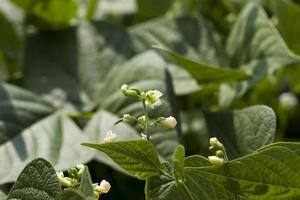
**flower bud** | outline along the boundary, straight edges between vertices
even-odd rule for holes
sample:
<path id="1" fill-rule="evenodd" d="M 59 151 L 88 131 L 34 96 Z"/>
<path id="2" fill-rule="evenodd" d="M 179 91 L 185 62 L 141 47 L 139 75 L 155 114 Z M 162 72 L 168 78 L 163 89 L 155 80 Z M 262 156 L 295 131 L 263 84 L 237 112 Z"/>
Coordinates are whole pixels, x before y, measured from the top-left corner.
<path id="1" fill-rule="evenodd" d="M 137 97 L 138 95 L 137 91 L 130 89 L 129 89 L 127 84 L 123 84 L 121 87 L 121 89 L 122 93 L 126 96 L 133 97 Z"/>
<path id="2" fill-rule="evenodd" d="M 220 158 L 216 156 L 208 156 L 208 160 L 210 164 L 216 167 L 222 167 L 224 164 L 224 159 L 222 158 Z"/>
<path id="3" fill-rule="evenodd" d="M 122 118 L 122 121 L 125 122 L 132 122 L 136 120 L 134 117 L 129 114 L 124 114 Z"/>
<path id="4" fill-rule="evenodd" d="M 83 164 L 79 164 L 75 167 L 80 171 L 78 171 L 78 175 L 80 178 L 83 173 L 85 166 Z"/>
<path id="5" fill-rule="evenodd" d="M 106 135 L 106 136 L 103 141 L 106 143 L 108 143 L 113 142 L 113 141 L 117 136 L 118 135 L 114 133 L 110 130 L 109 130 Z"/>
<path id="6" fill-rule="evenodd" d="M 225 155 L 223 151 L 221 150 L 217 150 L 216 152 L 216 156 L 220 158 L 224 158 Z"/>
<path id="7" fill-rule="evenodd" d="M 211 150 L 215 149 L 213 150 L 220 150 L 225 151 L 225 149 L 224 145 L 220 142 L 219 141 L 216 137 L 212 137 L 214 138 L 210 138 L 209 142 L 210 146 L 209 149 Z"/>
<path id="8" fill-rule="evenodd" d="M 145 124 L 146 120 L 146 119 L 145 115 L 143 115 L 138 118 L 138 122 L 142 124 Z"/>
<path id="9" fill-rule="evenodd" d="M 100 184 L 101 185 L 95 185 L 94 187 L 94 191 L 99 194 L 108 193 L 111 187 L 110 183 L 105 180 L 102 180 Z"/>
<path id="10" fill-rule="evenodd" d="M 161 123 L 164 127 L 169 128 L 174 128 L 176 126 L 177 122 L 176 118 L 175 118 L 171 116 L 169 117 L 168 117 L 161 121 Z"/>

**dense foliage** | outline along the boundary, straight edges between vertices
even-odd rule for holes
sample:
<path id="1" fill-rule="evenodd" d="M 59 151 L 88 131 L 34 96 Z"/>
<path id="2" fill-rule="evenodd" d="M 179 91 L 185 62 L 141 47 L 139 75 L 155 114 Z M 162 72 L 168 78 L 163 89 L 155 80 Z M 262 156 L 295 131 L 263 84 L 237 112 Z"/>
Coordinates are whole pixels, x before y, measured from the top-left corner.
<path id="1" fill-rule="evenodd" d="M 283 0 L 116 0 L 1 0 L 0 9 L 0 199 L 45 200 L 75 199 L 82 200 L 107 199 L 135 199 L 226 200 L 248 199 L 271 200 L 294 200 L 300 198 L 300 161 L 299 124 L 300 112 L 298 102 L 300 90 L 300 25 L 297 20 L 300 16 L 300 5 L 298 1 Z M 177 119 L 177 125 L 172 129 L 161 126 L 169 115 Z M 221 152 L 208 142 L 216 137 L 224 147 Z M 156 119 L 152 128 L 148 128 L 148 119 Z M 161 106 L 151 107 L 160 98 Z M 158 97 L 154 91 L 161 91 L 164 96 Z M 137 96 L 134 92 L 128 93 L 127 89 L 139 92 Z M 210 159 L 214 152 L 216 163 Z M 148 107 L 140 102 L 148 102 Z M 124 89 L 124 84 L 130 87 Z M 126 121 L 123 114 L 127 114 Z"/>

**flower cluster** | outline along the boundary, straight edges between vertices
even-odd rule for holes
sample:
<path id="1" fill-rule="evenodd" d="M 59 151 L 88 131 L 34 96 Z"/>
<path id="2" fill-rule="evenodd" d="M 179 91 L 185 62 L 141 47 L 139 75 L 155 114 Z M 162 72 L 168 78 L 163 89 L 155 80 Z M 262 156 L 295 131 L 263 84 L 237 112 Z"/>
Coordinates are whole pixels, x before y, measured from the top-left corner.
<path id="1" fill-rule="evenodd" d="M 209 144 L 209 149 L 215 151 L 215 155 L 213 156 L 208 156 L 208 160 L 213 166 L 217 167 L 221 167 L 225 164 L 224 163 L 228 161 L 228 159 L 226 154 L 226 150 L 223 144 L 215 137 L 211 138 L 210 137 Z"/>
<path id="2" fill-rule="evenodd" d="M 66 177 L 62 171 L 56 172 L 57 176 L 61 186 L 64 190 L 72 188 L 76 188 L 79 186 L 84 169 L 85 171 L 85 166 L 82 164 L 80 164 L 73 168 L 67 170 L 68 177 L 67 175 Z M 111 187 L 110 183 L 105 180 L 103 180 L 100 182 L 100 186 L 98 183 L 94 183 L 93 185 L 94 193 L 95 200 L 98 200 L 101 194 L 108 193 Z"/>

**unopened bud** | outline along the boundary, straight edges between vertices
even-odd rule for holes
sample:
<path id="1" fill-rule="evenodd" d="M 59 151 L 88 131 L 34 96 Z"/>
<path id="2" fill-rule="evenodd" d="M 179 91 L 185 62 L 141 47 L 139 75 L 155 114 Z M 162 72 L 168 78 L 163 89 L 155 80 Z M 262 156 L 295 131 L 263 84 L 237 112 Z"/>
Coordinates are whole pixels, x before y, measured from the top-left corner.
<path id="1" fill-rule="evenodd" d="M 128 88 L 128 85 L 124 84 L 121 86 L 121 89 L 122 93 L 126 96 L 133 97 L 137 97 L 138 95 L 137 91 L 133 90 Z"/>
<path id="2" fill-rule="evenodd" d="M 208 156 L 208 160 L 210 164 L 216 167 L 222 167 L 224 164 L 224 159 L 222 158 L 220 158 L 216 156 Z"/>
<path id="3" fill-rule="evenodd" d="M 224 152 L 221 150 L 217 150 L 216 152 L 216 156 L 220 158 L 224 158 Z"/>
<path id="4" fill-rule="evenodd" d="M 212 137 L 214 138 L 210 138 L 209 142 L 210 146 L 209 149 L 212 150 L 212 149 L 216 150 L 220 150 L 225 151 L 225 149 L 224 145 L 220 142 L 219 141 L 216 137 Z"/>
<path id="5" fill-rule="evenodd" d="M 174 128 L 176 126 L 177 122 L 176 118 L 175 118 L 171 116 L 169 117 L 168 117 L 161 121 L 161 123 L 164 127 L 169 128 Z"/>

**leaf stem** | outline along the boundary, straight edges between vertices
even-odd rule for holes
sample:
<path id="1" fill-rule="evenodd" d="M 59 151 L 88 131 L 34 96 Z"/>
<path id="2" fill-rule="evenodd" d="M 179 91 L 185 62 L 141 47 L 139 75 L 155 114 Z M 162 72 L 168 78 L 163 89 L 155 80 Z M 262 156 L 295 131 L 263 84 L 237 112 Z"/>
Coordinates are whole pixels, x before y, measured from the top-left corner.
<path id="1" fill-rule="evenodd" d="M 144 181 L 146 181 L 145 186 L 145 200 L 150 200 L 150 178 L 148 178 Z"/>

